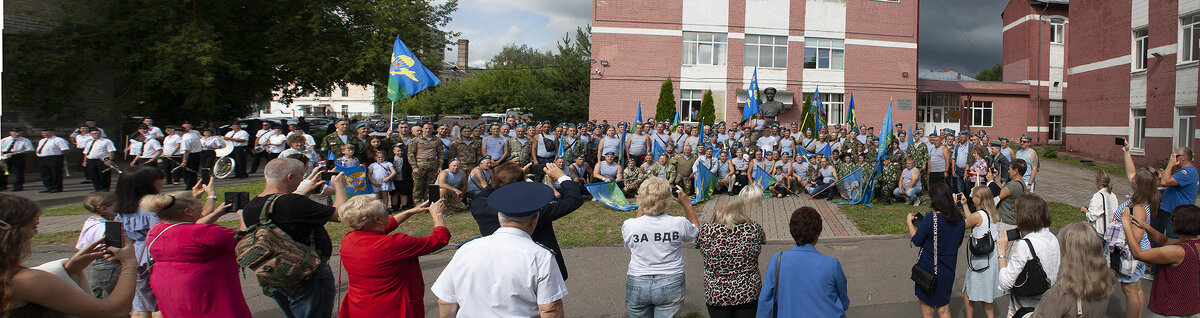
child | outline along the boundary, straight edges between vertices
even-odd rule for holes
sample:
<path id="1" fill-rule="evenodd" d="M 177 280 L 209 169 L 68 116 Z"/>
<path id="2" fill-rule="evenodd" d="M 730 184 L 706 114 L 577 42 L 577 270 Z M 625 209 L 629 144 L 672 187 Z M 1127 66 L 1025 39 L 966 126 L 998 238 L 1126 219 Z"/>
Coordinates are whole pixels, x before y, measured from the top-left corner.
<path id="1" fill-rule="evenodd" d="M 394 185 L 394 189 L 392 199 L 393 204 L 391 209 L 398 210 L 407 207 L 410 194 L 412 193 L 412 182 L 411 178 L 405 178 L 404 167 L 406 161 L 404 143 L 397 143 L 392 147 L 393 155 L 392 160 L 393 168 L 399 171 L 392 179 Z"/>
<path id="2" fill-rule="evenodd" d="M 383 203 L 385 207 L 391 207 L 391 198 L 388 192 L 395 188 L 391 180 L 396 175 L 396 171 L 392 162 L 387 161 L 386 155 L 382 152 L 375 153 L 375 162 L 368 167 L 370 181 L 375 188 L 376 194 Z"/>
<path id="3" fill-rule="evenodd" d="M 344 167 L 355 166 L 362 166 L 359 161 L 355 156 L 355 146 L 351 144 L 346 144 L 341 146 L 342 157 L 336 158 L 336 164 Z"/>
<path id="4" fill-rule="evenodd" d="M 77 249 L 82 249 L 95 242 L 104 238 L 105 232 L 105 222 L 112 220 L 117 214 L 113 211 L 116 201 L 116 195 L 111 192 L 100 192 L 86 196 L 83 207 L 93 214 L 84 223 L 76 245 Z M 122 267 L 118 262 L 111 262 L 99 257 L 94 261 L 87 274 L 89 285 L 94 296 L 100 299 L 106 298 L 114 290 Z"/>

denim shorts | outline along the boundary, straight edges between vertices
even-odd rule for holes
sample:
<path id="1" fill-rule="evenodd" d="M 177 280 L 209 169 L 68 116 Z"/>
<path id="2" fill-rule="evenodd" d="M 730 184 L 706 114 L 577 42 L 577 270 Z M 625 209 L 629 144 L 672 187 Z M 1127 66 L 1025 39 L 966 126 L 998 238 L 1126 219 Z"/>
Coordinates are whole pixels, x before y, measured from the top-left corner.
<path id="1" fill-rule="evenodd" d="M 111 294 L 118 280 L 121 269 L 120 263 L 108 261 L 103 259 L 96 259 L 88 269 L 87 276 L 89 284 L 94 297 L 98 299 L 105 299 Z"/>
<path id="2" fill-rule="evenodd" d="M 1117 275 L 1119 283 L 1133 283 L 1137 282 L 1143 278 L 1145 274 L 1145 269 L 1146 265 L 1144 262 L 1135 260 L 1137 264 L 1136 268 L 1134 270 L 1133 274 L 1129 276 L 1125 276 L 1118 273 Z"/>

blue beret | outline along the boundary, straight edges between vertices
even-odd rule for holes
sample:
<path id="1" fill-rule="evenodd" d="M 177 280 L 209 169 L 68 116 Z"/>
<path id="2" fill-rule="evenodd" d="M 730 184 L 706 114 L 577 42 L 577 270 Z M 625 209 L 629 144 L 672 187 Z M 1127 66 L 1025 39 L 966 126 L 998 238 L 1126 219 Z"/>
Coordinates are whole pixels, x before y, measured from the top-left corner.
<path id="1" fill-rule="evenodd" d="M 997 141 L 991 141 L 993 142 L 989 142 L 990 147 L 991 146 L 995 146 L 1000 147 L 1004 145 L 1001 142 Z"/>
<path id="2" fill-rule="evenodd" d="M 959 132 L 959 135 L 970 135 L 971 133 L 970 134 L 969 130 L 963 130 Z"/>
<path id="3" fill-rule="evenodd" d="M 554 194 L 551 188 L 544 184 L 533 182 L 521 182 L 507 185 L 496 190 L 488 197 L 487 202 L 489 207 L 508 217 L 523 217 L 533 215 L 537 213 L 545 206 L 553 200 Z"/>
<path id="4" fill-rule="evenodd" d="M 1020 138 L 1022 140 L 1029 139 L 1027 140 L 1032 140 L 1032 139 L 1029 135 L 1025 134 L 1022 134 Z"/>

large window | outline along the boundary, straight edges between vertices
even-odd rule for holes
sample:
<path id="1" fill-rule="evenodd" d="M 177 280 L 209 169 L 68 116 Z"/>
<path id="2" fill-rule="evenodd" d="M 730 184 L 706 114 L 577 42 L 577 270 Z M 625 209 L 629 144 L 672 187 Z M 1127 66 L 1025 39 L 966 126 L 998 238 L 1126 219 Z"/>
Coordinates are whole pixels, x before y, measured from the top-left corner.
<path id="1" fill-rule="evenodd" d="M 1141 149 L 1145 147 L 1146 127 L 1146 109 L 1142 108 L 1143 109 L 1131 109 L 1131 117 L 1133 130 L 1130 135 L 1131 137 L 1130 144 L 1132 148 Z"/>
<path id="2" fill-rule="evenodd" d="M 727 39 L 726 34 L 715 33 L 683 32 L 683 65 L 726 65 Z"/>
<path id="3" fill-rule="evenodd" d="M 682 120 L 688 122 L 699 122 L 699 115 L 698 115 L 701 105 L 703 90 L 681 90 L 681 108 L 680 106 Z"/>
<path id="4" fill-rule="evenodd" d="M 1132 65 L 1134 71 L 1145 70 L 1148 59 L 1148 29 L 1133 31 L 1133 61 Z"/>
<path id="5" fill-rule="evenodd" d="M 846 113 L 844 95 L 839 93 L 821 93 L 819 96 L 821 100 L 823 109 L 822 110 L 825 114 L 825 121 L 827 125 L 839 125 L 845 123 Z M 805 99 L 810 100 L 815 106 L 816 100 L 812 98 L 813 93 L 804 93 Z"/>
<path id="6" fill-rule="evenodd" d="M 787 68 L 787 46 L 788 38 L 784 36 L 746 35 L 745 60 L 745 65 L 750 66 L 774 68 Z"/>
<path id="7" fill-rule="evenodd" d="M 1176 125 L 1176 147 L 1185 147 L 1192 148 L 1194 144 L 1196 124 L 1196 107 L 1183 107 L 1177 108 Z"/>
<path id="8" fill-rule="evenodd" d="M 1050 20 L 1050 43 L 1061 44 L 1064 42 L 1065 31 L 1065 20 L 1058 18 L 1054 18 Z"/>
<path id="9" fill-rule="evenodd" d="M 804 68 L 811 69 L 832 69 L 839 70 L 843 69 L 844 57 L 844 39 L 812 38 L 805 38 L 804 64 Z"/>
<path id="10" fill-rule="evenodd" d="M 993 107 L 991 101 L 971 101 L 971 126 L 976 127 L 993 127 Z"/>
<path id="11" fill-rule="evenodd" d="M 1200 42 L 1200 14 L 1183 17 L 1181 20 L 1181 33 L 1182 37 L 1179 42 L 1180 48 L 1180 62 L 1186 62 L 1200 60 L 1200 49 L 1198 49 L 1198 42 Z"/>
<path id="12" fill-rule="evenodd" d="M 1048 126 L 1049 140 L 1053 142 L 1061 142 L 1063 129 L 1062 116 L 1060 115 L 1050 115 L 1048 119 Z"/>

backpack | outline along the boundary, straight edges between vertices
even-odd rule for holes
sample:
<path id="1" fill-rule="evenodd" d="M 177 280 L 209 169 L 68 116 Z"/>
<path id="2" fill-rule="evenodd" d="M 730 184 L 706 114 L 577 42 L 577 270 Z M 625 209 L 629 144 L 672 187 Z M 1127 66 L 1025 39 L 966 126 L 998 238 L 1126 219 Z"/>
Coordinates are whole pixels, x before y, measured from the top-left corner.
<path id="1" fill-rule="evenodd" d="M 237 263 L 242 267 L 252 270 L 266 293 L 275 288 L 286 288 L 291 287 L 305 280 L 316 270 L 321 261 L 314 247 L 296 241 L 272 222 L 270 216 L 273 211 L 274 204 L 281 194 L 272 194 L 266 201 L 260 214 L 258 223 L 248 226 L 246 231 L 238 232 L 239 239 L 235 249 Z M 311 234 L 310 239 L 315 238 L 315 234 Z"/>

